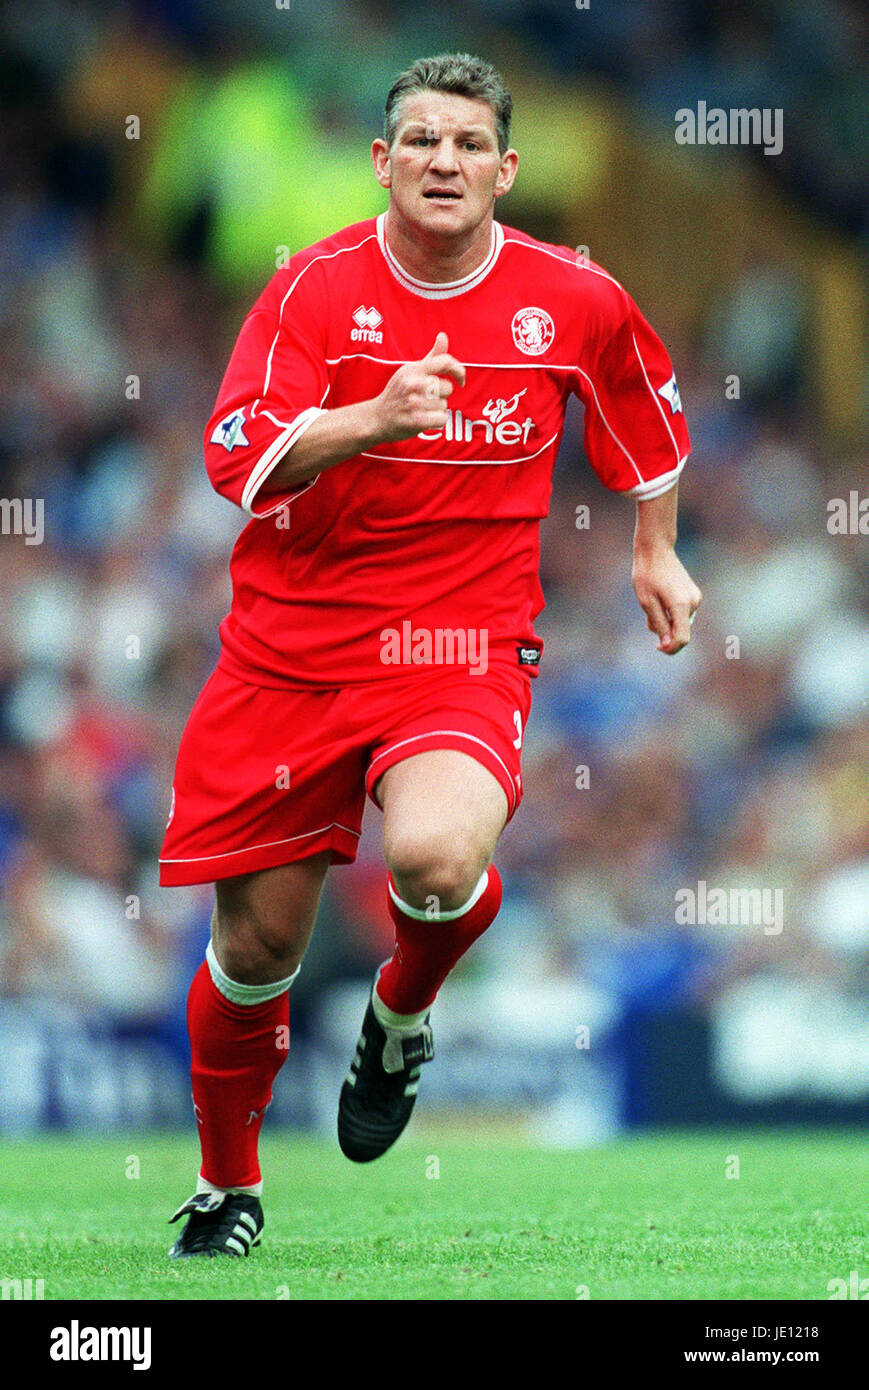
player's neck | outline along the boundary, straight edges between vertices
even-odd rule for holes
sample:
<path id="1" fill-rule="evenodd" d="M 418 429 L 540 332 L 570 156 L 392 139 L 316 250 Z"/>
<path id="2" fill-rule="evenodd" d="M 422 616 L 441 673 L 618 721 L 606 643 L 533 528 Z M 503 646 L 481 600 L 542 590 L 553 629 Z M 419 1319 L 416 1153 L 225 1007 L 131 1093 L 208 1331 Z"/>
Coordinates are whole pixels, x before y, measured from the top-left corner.
<path id="1" fill-rule="evenodd" d="M 433 284 L 450 283 L 471 275 L 486 259 L 490 253 L 492 244 L 492 219 L 488 218 L 464 238 L 431 236 L 406 221 L 391 207 L 387 212 L 385 223 L 385 238 L 390 251 L 405 272 L 414 279 Z"/>

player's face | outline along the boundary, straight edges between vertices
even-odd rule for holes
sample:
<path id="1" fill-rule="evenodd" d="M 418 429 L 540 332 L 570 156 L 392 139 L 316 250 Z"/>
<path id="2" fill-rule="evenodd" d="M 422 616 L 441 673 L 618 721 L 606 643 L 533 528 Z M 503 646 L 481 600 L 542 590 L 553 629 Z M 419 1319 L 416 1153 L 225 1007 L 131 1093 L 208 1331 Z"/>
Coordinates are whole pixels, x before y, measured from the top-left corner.
<path id="1" fill-rule="evenodd" d="M 464 238 L 491 220 L 495 200 L 509 190 L 514 180 L 519 156 L 512 150 L 499 154 L 494 112 L 487 102 L 446 93 L 424 92 L 409 95 L 402 103 L 399 121 L 392 147 L 375 140 L 372 152 L 379 182 L 390 191 L 390 204 L 408 224 L 425 232 Z"/>

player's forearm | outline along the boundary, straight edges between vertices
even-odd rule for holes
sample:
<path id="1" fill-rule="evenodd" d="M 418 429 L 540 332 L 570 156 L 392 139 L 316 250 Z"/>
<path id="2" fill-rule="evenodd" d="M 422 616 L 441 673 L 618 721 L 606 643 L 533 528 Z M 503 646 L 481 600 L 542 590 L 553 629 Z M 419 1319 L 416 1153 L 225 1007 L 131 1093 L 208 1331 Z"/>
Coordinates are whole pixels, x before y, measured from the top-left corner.
<path id="1" fill-rule="evenodd" d="M 441 331 L 424 359 L 399 366 L 378 396 L 369 400 L 327 411 L 316 418 L 276 466 L 262 491 L 274 491 L 303 484 L 325 470 L 379 444 L 412 438 L 421 432 L 442 430 L 446 424 L 448 411 L 447 400 L 455 385 L 464 386 L 465 367 L 449 353 L 447 334 Z"/>
<path id="2" fill-rule="evenodd" d="M 647 555 L 674 548 L 677 536 L 678 483 L 664 493 L 651 499 L 638 499 L 636 507 L 636 520 L 634 536 L 634 555 Z"/>
<path id="3" fill-rule="evenodd" d="M 674 655 L 688 643 L 691 633 L 690 625 L 692 616 L 702 600 L 702 593 L 682 564 L 675 551 L 677 532 L 677 486 L 656 498 L 638 501 L 632 570 L 632 578 L 634 589 L 650 630 L 659 637 L 658 649 L 666 655 Z"/>
<path id="4" fill-rule="evenodd" d="M 334 465 L 384 441 L 383 426 L 374 399 L 326 411 L 312 421 L 302 436 L 281 459 L 262 488 L 263 494 L 303 484 Z"/>

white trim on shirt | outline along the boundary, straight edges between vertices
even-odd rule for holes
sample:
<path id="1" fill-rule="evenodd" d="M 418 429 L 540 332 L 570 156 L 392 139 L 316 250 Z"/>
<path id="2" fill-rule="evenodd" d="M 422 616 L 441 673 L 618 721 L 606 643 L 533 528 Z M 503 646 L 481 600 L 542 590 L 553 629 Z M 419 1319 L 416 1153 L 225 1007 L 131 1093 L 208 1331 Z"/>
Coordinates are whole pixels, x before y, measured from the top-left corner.
<path id="1" fill-rule="evenodd" d="M 674 469 L 669 472 L 639 484 L 630 489 L 621 491 L 618 495 L 634 497 L 639 500 L 648 500 L 663 494 L 668 491 L 675 485 L 688 457 L 687 453 Z"/>
<path id="2" fill-rule="evenodd" d="M 426 282 L 413 277 L 401 265 L 388 245 L 385 232 L 386 213 L 381 213 L 377 219 L 377 240 L 388 266 L 394 277 L 404 288 L 421 297 L 433 299 L 446 299 L 465 293 L 483 281 L 494 267 L 504 243 L 504 232 L 500 223 L 493 219 L 490 249 L 483 263 L 468 275 L 452 282 Z"/>
<path id="3" fill-rule="evenodd" d="M 302 436 L 314 420 L 326 412 L 318 407 L 310 407 L 298 415 L 269 445 L 254 465 L 242 492 L 240 506 L 252 516 L 261 517 L 271 515 L 292 499 L 285 496 L 277 498 L 266 510 L 253 513 L 253 503 L 257 493 L 285 454 Z M 317 479 L 319 474 L 291 493 L 293 497 L 310 488 Z"/>

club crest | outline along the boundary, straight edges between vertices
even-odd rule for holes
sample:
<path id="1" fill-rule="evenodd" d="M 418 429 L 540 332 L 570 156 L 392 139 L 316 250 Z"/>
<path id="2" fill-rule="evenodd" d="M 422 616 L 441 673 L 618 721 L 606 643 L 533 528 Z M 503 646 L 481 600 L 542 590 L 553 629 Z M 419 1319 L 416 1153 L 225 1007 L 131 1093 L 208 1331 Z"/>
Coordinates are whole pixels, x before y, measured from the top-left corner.
<path id="1" fill-rule="evenodd" d="M 551 346 L 555 334 L 554 323 L 547 311 L 537 307 L 527 307 L 520 310 L 514 315 L 511 326 L 514 343 L 519 350 L 528 355 L 541 355 Z"/>

